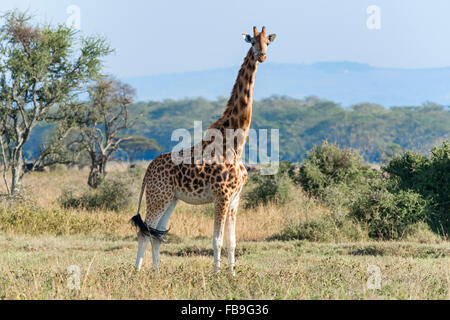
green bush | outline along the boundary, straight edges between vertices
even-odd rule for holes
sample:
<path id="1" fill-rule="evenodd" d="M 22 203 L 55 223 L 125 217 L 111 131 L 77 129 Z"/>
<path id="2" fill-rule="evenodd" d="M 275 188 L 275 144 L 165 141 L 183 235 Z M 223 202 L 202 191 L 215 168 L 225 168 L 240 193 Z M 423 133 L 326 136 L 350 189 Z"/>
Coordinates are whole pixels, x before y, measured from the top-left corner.
<path id="1" fill-rule="evenodd" d="M 114 178 L 109 179 L 104 179 L 96 189 L 90 189 L 80 194 L 77 190 L 72 188 L 64 189 L 59 200 L 60 205 L 65 208 L 84 208 L 88 210 L 103 209 L 117 211 L 127 208 L 130 204 L 130 200 L 132 197 L 133 193 L 129 186 L 131 186 L 126 179 Z"/>
<path id="2" fill-rule="evenodd" d="M 405 230 L 417 222 L 436 219 L 435 213 L 430 216 L 430 202 L 435 208 L 437 203 L 443 207 L 448 220 L 448 209 L 443 198 L 450 196 L 448 178 L 450 171 L 448 164 L 448 158 L 449 154 L 448 145 L 444 144 L 443 148 L 433 150 L 431 159 L 411 153 L 393 159 L 386 168 L 386 172 L 390 174 L 390 178 L 383 178 L 381 174 L 363 164 L 362 160 L 358 153 L 348 150 L 341 150 L 338 146 L 329 144 L 325 141 L 321 146 L 315 148 L 308 154 L 308 158 L 302 163 L 297 180 L 303 187 L 326 203 L 339 222 L 349 214 L 351 218 L 356 219 L 367 226 L 370 238 L 398 239 L 405 235 Z M 319 224 L 323 227 L 328 222 L 324 221 Z M 440 226 L 444 223 L 441 215 Z M 431 192 L 431 196 L 424 191 Z M 436 198 L 441 200 L 433 202 Z M 319 230 L 318 225 L 314 227 Z M 303 227 L 303 231 L 308 230 Z"/>
<path id="3" fill-rule="evenodd" d="M 322 198 L 325 189 L 331 185 L 340 184 L 344 184 L 348 186 L 356 186 L 364 182 L 368 178 L 374 176 L 373 170 L 363 164 L 362 159 L 358 153 L 354 151 L 346 149 L 341 149 L 335 144 L 329 144 L 325 140 L 321 146 L 314 147 L 312 151 L 308 153 L 307 158 L 302 162 L 297 180 L 302 186 L 307 191 Z"/>
<path id="4" fill-rule="evenodd" d="M 359 185 L 358 187 L 350 186 L 344 183 L 338 183 L 336 184 L 332 184 L 326 187 L 322 190 L 321 199 L 327 206 L 331 211 L 335 217 L 342 217 L 347 215 L 351 206 L 358 196 L 361 190 L 368 187 L 365 185 Z"/>
<path id="5" fill-rule="evenodd" d="M 399 190 L 397 191 L 391 191 L 391 185 L 387 182 L 382 181 L 373 184 L 368 188 L 362 189 L 357 201 L 354 201 L 350 209 L 351 216 L 355 217 L 360 221 L 366 223 L 368 227 L 369 236 L 373 238 L 390 239 L 398 239 L 404 236 L 405 232 L 409 226 L 425 219 L 426 215 L 426 201 L 422 198 L 420 194 L 410 191 Z"/>
<path id="6" fill-rule="evenodd" d="M 64 208 L 78 208 L 82 207 L 82 196 L 78 196 L 78 189 L 77 189 L 73 187 L 65 187 L 62 191 L 61 195 L 58 199 L 59 204 Z"/>
<path id="7" fill-rule="evenodd" d="M 449 141 L 445 141 L 442 146 L 433 148 L 430 157 L 428 157 L 410 152 L 405 153 L 392 159 L 383 170 L 390 174 L 392 180 L 396 181 L 400 190 L 412 190 L 420 194 L 428 203 L 428 214 L 427 219 L 432 229 L 441 234 L 446 235 L 450 234 L 450 145 Z"/>
<path id="8" fill-rule="evenodd" d="M 343 216 L 348 213 L 348 209 L 356 198 L 360 189 L 365 188 L 370 180 L 379 178 L 380 174 L 364 164 L 362 159 L 356 151 L 345 149 L 341 149 L 335 144 L 330 144 L 325 140 L 321 145 L 313 148 L 301 165 L 298 174 L 293 178 L 296 182 L 300 183 L 303 189 L 322 200 L 330 209 L 335 216 Z"/>
<path id="9" fill-rule="evenodd" d="M 294 184 L 289 176 L 288 169 L 290 168 L 290 164 L 284 164 L 279 167 L 278 173 L 271 175 L 262 175 L 258 173 L 250 175 L 250 188 L 246 190 L 243 196 L 245 203 L 245 208 L 250 208 L 255 207 L 261 204 L 266 204 L 270 202 L 274 202 L 279 204 L 283 204 L 293 199 L 293 194 Z"/>

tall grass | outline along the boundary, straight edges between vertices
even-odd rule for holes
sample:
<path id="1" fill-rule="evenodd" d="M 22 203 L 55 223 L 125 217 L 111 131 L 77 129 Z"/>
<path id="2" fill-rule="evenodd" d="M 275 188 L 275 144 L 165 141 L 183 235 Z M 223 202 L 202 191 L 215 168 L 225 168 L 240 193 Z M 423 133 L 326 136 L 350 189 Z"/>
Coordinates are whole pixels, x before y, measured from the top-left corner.
<path id="1" fill-rule="evenodd" d="M 70 208 L 65 208 L 56 200 L 62 197 L 67 186 L 84 192 L 88 189 L 86 185 L 88 170 L 73 168 L 49 172 L 34 172 L 26 176 L 23 183 L 26 187 L 25 193 L 29 197 L 26 202 L 15 203 L 6 201 L 0 202 L 0 231 L 19 234 L 44 234 L 59 235 L 80 233 L 84 234 L 99 233 L 108 233 L 126 237 L 135 235 L 135 231 L 128 222 L 137 209 L 137 202 L 144 171 L 140 169 L 136 171 L 126 171 L 120 166 L 118 170 L 110 168 L 110 175 L 112 179 L 122 178 L 132 185 L 129 197 L 130 205 L 116 210 L 110 210 L 101 207 L 88 210 L 82 207 Z M 265 205 L 261 204 L 251 209 L 245 209 L 243 203 L 241 203 L 237 219 L 237 240 L 262 241 L 280 232 L 288 221 L 307 222 L 328 214 L 330 212 L 316 200 L 303 193 L 300 189 L 295 189 L 293 200 L 289 201 L 283 205 L 273 202 L 269 202 Z M 172 234 L 185 238 L 211 238 L 213 231 L 213 205 L 193 206 L 180 201 L 169 223 Z M 145 204 L 141 214 L 145 215 Z"/>

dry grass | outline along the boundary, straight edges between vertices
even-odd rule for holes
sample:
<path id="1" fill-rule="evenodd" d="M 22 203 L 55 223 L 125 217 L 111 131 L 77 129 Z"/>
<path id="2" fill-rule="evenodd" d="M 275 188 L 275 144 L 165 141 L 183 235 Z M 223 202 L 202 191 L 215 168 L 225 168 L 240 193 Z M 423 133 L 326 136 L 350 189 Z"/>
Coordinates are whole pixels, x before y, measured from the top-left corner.
<path id="1" fill-rule="evenodd" d="M 367 243 L 320 244 L 301 241 L 277 242 L 239 242 L 237 250 L 237 274 L 234 279 L 227 270 L 224 260 L 224 270 L 218 275 L 214 275 L 212 268 L 213 260 L 210 239 L 185 240 L 181 243 L 167 243 L 161 249 L 161 271 L 158 276 L 151 270 L 151 256 L 147 253 L 143 270 L 139 272 L 134 271 L 133 264 L 136 252 L 136 242 L 132 239 L 113 240 L 102 237 L 90 237 L 70 236 L 54 237 L 0 236 L 0 298 L 9 299 L 449 299 L 449 247 L 445 244 L 432 245 L 392 242 L 375 244 Z M 367 270 L 372 265 L 378 266 L 381 272 L 381 288 L 371 290 L 366 283 L 372 274 Z M 80 288 L 71 290 L 67 281 L 74 275 L 68 272 L 68 266 L 79 266 Z"/>
<path id="2" fill-rule="evenodd" d="M 37 172 L 26 175 L 23 184 L 26 194 L 36 203 L 37 207 L 44 208 L 48 211 L 47 214 L 62 214 L 69 220 L 76 217 L 88 217 L 92 220 L 102 222 L 104 229 L 100 226 L 88 229 L 86 233 L 97 232 L 113 233 L 119 236 L 129 236 L 135 233 L 127 222 L 136 211 L 139 189 L 135 188 L 134 200 L 135 205 L 127 211 L 118 212 L 101 210 L 91 212 L 81 209 L 61 209 L 57 200 L 61 195 L 62 189 L 67 186 L 85 188 L 88 175 L 88 169 L 81 170 L 74 168 L 68 170 L 59 168 L 50 172 Z M 292 220 L 304 222 L 329 214 L 328 210 L 322 206 L 315 200 L 308 197 L 299 190 L 295 201 L 289 203 L 284 206 L 279 206 L 271 204 L 253 209 L 245 210 L 241 202 L 237 223 L 237 241 L 260 241 L 268 238 L 281 231 L 288 220 Z M 213 204 L 198 206 L 190 205 L 180 201 L 170 221 L 171 233 L 183 238 L 211 237 L 213 230 Z M 115 164 L 109 168 L 112 173 L 122 172 L 126 166 Z M 27 226 L 17 228 L 18 233 L 30 233 L 35 234 L 35 232 L 27 232 Z M 139 187 L 142 180 L 138 179 L 135 184 Z M 74 234 L 69 231 L 63 234 Z M 49 230 L 48 234 L 55 234 Z M 5 191 L 0 188 L 0 193 Z M 11 228 L 8 232 L 14 232 Z M 140 213 L 144 215 L 144 210 Z"/>

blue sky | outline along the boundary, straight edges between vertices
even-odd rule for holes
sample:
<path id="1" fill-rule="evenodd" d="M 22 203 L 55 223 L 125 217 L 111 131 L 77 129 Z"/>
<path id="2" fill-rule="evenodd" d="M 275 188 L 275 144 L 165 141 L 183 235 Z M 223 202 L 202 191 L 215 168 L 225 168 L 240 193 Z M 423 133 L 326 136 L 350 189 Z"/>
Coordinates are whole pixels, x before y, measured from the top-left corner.
<path id="1" fill-rule="evenodd" d="M 241 32 L 250 33 L 253 25 L 266 25 L 269 32 L 278 34 L 276 42 L 269 47 L 268 61 L 279 63 L 311 63 L 319 61 L 354 61 L 380 67 L 411 68 L 424 68 L 450 66 L 450 0 L 425 0 L 312 0 L 306 1 L 266 0 L 248 1 L 234 0 L 228 1 L 194 0 L 186 1 L 112 0 L 1 0 L 0 12 L 16 8 L 27 9 L 40 21 L 64 24 L 69 16 L 66 11 L 69 5 L 77 5 L 81 10 L 81 29 L 86 35 L 96 34 L 106 36 L 117 51 L 106 60 L 108 72 L 119 77 L 128 77 L 220 68 L 240 65 L 249 45 L 241 39 Z M 369 30 L 365 24 L 368 17 L 366 10 L 369 5 L 377 5 L 381 10 L 381 30 Z"/>

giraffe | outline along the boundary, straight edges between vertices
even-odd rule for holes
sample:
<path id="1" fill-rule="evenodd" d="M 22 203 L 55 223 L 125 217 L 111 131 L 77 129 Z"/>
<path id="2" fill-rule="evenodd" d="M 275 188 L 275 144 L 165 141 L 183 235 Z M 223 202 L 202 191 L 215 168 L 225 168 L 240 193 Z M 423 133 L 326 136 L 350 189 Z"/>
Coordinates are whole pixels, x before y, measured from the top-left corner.
<path id="1" fill-rule="evenodd" d="M 154 270 L 159 271 L 159 252 L 163 236 L 167 233 L 166 228 L 169 220 L 179 200 L 195 205 L 214 203 L 214 231 L 213 236 L 214 270 L 217 274 L 220 269 L 220 259 L 224 236 L 226 234 L 229 268 L 235 276 L 236 220 L 240 195 L 248 176 L 246 169 L 242 161 L 242 155 L 248 135 L 251 121 L 254 83 L 258 64 L 265 61 L 267 46 L 274 41 L 276 34 L 267 35 L 265 26 L 260 32 L 253 26 L 253 35 L 243 34 L 244 40 L 252 45 L 240 69 L 225 111 L 222 116 L 209 127 L 202 141 L 187 150 L 169 152 L 161 154 L 149 164 L 142 183 L 137 215 L 132 218 L 131 222 L 138 227 L 138 249 L 135 267 L 140 271 L 147 245 L 151 241 Z M 144 222 L 139 213 L 144 191 L 146 198 L 146 216 Z M 173 160 L 184 158 L 182 162 Z M 209 149 L 210 153 L 205 152 Z"/>

